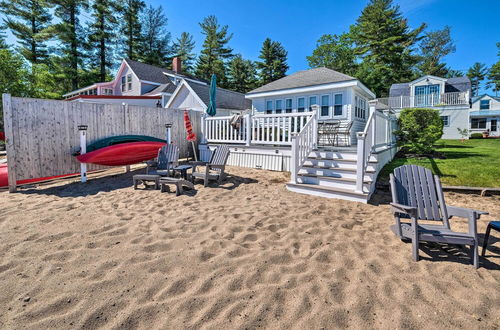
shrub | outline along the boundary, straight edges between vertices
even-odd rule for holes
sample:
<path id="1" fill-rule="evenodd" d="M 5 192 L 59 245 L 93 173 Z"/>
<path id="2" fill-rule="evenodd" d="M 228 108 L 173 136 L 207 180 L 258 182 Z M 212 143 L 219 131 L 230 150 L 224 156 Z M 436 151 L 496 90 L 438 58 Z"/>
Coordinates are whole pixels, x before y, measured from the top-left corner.
<path id="1" fill-rule="evenodd" d="M 398 120 L 399 128 L 395 133 L 398 140 L 398 145 L 404 149 L 407 152 L 418 154 L 429 154 L 433 152 L 433 147 L 435 142 L 440 139 L 443 133 L 443 123 L 439 115 L 439 111 L 433 109 L 415 108 L 403 109 Z"/>
<path id="2" fill-rule="evenodd" d="M 471 139 L 481 139 L 483 138 L 483 134 L 481 133 L 472 133 L 470 136 Z"/>

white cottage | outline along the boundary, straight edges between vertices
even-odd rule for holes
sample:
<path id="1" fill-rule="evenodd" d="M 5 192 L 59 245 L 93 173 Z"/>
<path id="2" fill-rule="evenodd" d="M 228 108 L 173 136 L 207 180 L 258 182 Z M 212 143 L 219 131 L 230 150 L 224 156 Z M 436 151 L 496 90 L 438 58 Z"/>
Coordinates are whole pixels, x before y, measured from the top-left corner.
<path id="1" fill-rule="evenodd" d="M 395 127 L 395 117 L 390 110 L 379 111 L 374 104 L 368 103 L 375 98 L 375 94 L 355 78 L 327 68 L 315 68 L 293 74 L 260 87 L 246 94 L 246 98 L 251 101 L 251 112 L 238 119 L 233 116 L 207 117 L 202 118 L 202 141 L 200 151 L 202 160 L 209 160 L 212 152 L 220 144 L 228 144 L 231 152 L 228 161 L 229 165 L 290 172 L 290 181 L 286 186 L 291 191 L 325 197 L 367 202 L 374 190 L 377 176 L 383 166 L 394 157 L 396 149 L 392 132 Z M 338 140 L 339 136 L 351 136 L 344 141 Z"/>
<path id="2" fill-rule="evenodd" d="M 351 138 L 352 144 L 356 144 L 356 132 L 361 131 L 364 127 L 369 114 L 369 101 L 375 99 L 375 94 L 355 78 L 328 68 L 322 67 L 297 72 L 253 90 L 246 94 L 246 98 L 252 100 L 252 111 L 257 114 L 267 114 L 298 113 L 312 111 L 314 106 L 319 106 L 318 121 L 338 121 L 347 122 L 352 121 Z"/>
<path id="3" fill-rule="evenodd" d="M 398 115 L 403 108 L 430 108 L 439 110 L 439 112 L 444 124 L 442 139 L 459 139 L 461 136 L 458 129 L 467 129 L 469 126 L 469 117 L 471 90 L 471 83 L 468 77 L 444 78 L 426 75 L 408 83 L 403 83 L 393 84 L 390 89 L 389 98 L 378 99 L 380 102 L 389 106 L 395 110 Z"/>

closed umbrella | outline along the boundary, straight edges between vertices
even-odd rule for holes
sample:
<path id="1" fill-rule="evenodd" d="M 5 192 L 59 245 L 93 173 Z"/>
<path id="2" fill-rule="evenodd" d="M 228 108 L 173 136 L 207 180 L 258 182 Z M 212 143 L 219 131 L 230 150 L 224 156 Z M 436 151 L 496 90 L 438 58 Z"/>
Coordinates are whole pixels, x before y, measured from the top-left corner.
<path id="1" fill-rule="evenodd" d="M 211 78 L 210 91 L 210 100 L 208 108 L 207 107 L 206 113 L 210 116 L 215 116 L 216 114 L 216 76 L 214 73 Z"/>
<path id="2" fill-rule="evenodd" d="M 196 142 L 196 134 L 193 132 L 192 127 L 192 126 L 189 115 L 187 110 L 185 110 L 184 113 L 184 121 L 187 134 L 187 135 L 186 139 L 192 143 L 193 150 L 195 159 L 197 162 L 197 155 L 194 143 L 195 140 Z"/>

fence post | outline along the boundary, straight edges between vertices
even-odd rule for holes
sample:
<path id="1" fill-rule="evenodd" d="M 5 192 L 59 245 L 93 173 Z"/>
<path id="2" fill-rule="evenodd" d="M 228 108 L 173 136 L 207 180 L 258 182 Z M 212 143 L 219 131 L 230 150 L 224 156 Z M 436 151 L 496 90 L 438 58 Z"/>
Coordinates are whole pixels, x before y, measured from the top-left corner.
<path id="1" fill-rule="evenodd" d="M 297 137 L 297 133 L 291 133 L 291 146 L 292 144 L 291 155 L 290 167 L 291 173 L 291 183 L 296 184 L 297 182 L 298 162 L 299 154 L 298 156 L 299 148 Z"/>
<path id="2" fill-rule="evenodd" d="M 82 155 L 86 153 L 86 131 L 88 127 L 87 125 L 78 125 L 78 129 L 80 134 L 80 154 Z M 85 163 L 80 163 L 81 171 L 81 182 L 84 183 L 87 181 L 87 164 Z"/>
<path id="3" fill-rule="evenodd" d="M 17 191 L 16 182 L 17 184 L 16 165 L 16 160 L 17 160 L 15 147 L 14 144 L 14 127 L 13 129 L 14 121 L 14 112 L 13 114 L 11 95 L 9 94 L 2 94 L 3 102 L 4 119 L 5 127 L 5 137 L 7 157 L 8 175 L 8 180 L 9 192 L 13 193 Z"/>
<path id="4" fill-rule="evenodd" d="M 201 116 L 200 121 L 201 119 L 201 133 L 200 144 L 205 144 L 207 143 L 206 134 L 206 123 L 205 119 L 206 117 L 206 113 L 204 112 Z"/>
<path id="5" fill-rule="evenodd" d="M 355 191 L 358 192 L 362 193 L 363 191 L 364 174 L 365 164 L 365 155 L 364 157 L 365 151 L 365 140 L 366 136 L 361 132 L 358 132 L 357 135 L 357 158 L 356 181 L 356 186 Z"/>
<path id="6" fill-rule="evenodd" d="M 377 144 L 376 137 L 377 118 L 376 107 L 371 105 L 370 106 L 370 113 L 373 113 L 372 133 L 372 143 L 373 149 L 375 149 Z M 368 123 L 367 124 L 368 126 Z"/>
<path id="7" fill-rule="evenodd" d="M 251 137 L 252 129 L 251 125 L 252 123 L 250 114 L 246 114 L 245 117 L 245 122 L 246 128 L 245 126 L 246 132 L 246 146 L 250 146 L 251 142 Z"/>

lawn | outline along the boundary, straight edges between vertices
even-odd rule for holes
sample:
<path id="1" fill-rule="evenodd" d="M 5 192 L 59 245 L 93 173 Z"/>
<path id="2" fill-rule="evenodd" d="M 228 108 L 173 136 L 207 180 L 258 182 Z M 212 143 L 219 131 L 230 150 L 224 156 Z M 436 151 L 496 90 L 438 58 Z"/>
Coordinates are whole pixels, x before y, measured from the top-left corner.
<path id="1" fill-rule="evenodd" d="M 429 158 L 396 158 L 385 166 L 381 173 L 380 180 L 387 183 L 389 175 L 396 167 L 407 164 L 413 164 L 423 166 L 428 168 L 441 177 L 442 185 L 455 186 L 488 187 L 500 187 L 500 139 L 493 140 L 473 139 L 462 142 L 459 140 L 439 140 L 436 145 L 436 150 L 444 154 L 445 159 Z"/>

